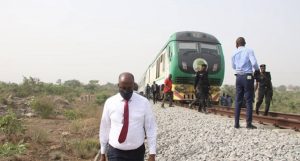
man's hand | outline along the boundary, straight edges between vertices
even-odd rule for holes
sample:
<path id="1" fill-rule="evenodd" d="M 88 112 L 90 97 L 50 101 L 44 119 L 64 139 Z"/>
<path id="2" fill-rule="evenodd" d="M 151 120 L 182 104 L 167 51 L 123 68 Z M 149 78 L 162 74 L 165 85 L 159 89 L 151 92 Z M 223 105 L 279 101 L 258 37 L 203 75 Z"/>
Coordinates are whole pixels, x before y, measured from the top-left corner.
<path id="1" fill-rule="evenodd" d="M 101 154 L 100 159 L 100 161 L 106 161 L 106 159 L 105 154 Z"/>
<path id="2" fill-rule="evenodd" d="M 257 79 L 259 78 L 260 72 L 259 70 L 255 70 L 254 75 L 254 79 L 258 80 Z"/>
<path id="3" fill-rule="evenodd" d="M 149 161 L 155 161 L 155 154 L 150 154 L 148 160 Z"/>

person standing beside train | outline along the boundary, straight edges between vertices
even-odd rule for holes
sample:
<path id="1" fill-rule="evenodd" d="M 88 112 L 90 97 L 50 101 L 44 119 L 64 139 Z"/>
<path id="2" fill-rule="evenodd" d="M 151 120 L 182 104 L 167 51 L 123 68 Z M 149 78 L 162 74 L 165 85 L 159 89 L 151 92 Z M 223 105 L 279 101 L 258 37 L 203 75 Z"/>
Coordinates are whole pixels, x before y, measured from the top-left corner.
<path id="1" fill-rule="evenodd" d="M 257 127 L 252 124 L 253 99 L 254 95 L 254 78 L 256 78 L 259 73 L 259 70 L 256 58 L 253 50 L 245 47 L 246 43 L 245 39 L 243 37 L 239 37 L 236 41 L 236 48 L 237 48 L 234 52 L 232 58 L 232 68 L 235 70 L 236 74 L 236 87 L 235 110 L 235 122 L 234 127 L 236 128 L 240 128 L 240 124 L 239 123 L 241 107 L 243 102 L 243 98 L 245 97 L 246 101 L 246 121 L 247 123 L 246 128 L 251 129 L 256 129 Z M 253 76 L 253 67 L 255 71 Z"/>
<path id="2" fill-rule="evenodd" d="M 150 92 L 151 88 L 150 88 L 149 84 L 147 84 L 145 90 L 147 100 L 148 99 L 150 99 Z"/>
<path id="3" fill-rule="evenodd" d="M 151 84 L 151 88 L 153 99 L 153 103 L 154 105 L 157 101 L 159 89 L 159 87 L 154 80 L 152 86 Z"/>
<path id="4" fill-rule="evenodd" d="M 196 92 L 196 97 L 199 101 L 199 103 L 198 112 L 202 112 L 207 113 L 207 109 L 209 93 L 210 86 L 208 78 L 207 65 L 202 63 L 200 71 L 199 70 L 196 74 L 194 85 L 194 88 Z"/>
<path id="5" fill-rule="evenodd" d="M 266 72 L 266 66 L 265 64 L 261 64 L 260 67 L 260 74 L 258 78 L 256 84 L 255 89 L 256 91 L 258 87 L 258 97 L 256 105 L 256 114 L 259 115 L 259 109 L 263 101 L 263 100 L 265 96 L 265 109 L 264 116 L 267 116 L 269 111 L 270 103 L 272 99 L 273 93 L 272 83 L 271 80 L 271 76 L 270 72 Z"/>
<path id="6" fill-rule="evenodd" d="M 173 84 L 172 81 L 172 74 L 168 74 L 170 75 L 165 79 L 164 83 L 164 87 L 163 92 L 164 94 L 162 102 L 161 107 L 165 107 L 164 106 L 165 101 L 168 97 L 169 101 L 169 107 L 172 107 L 173 99 L 172 84 Z"/>

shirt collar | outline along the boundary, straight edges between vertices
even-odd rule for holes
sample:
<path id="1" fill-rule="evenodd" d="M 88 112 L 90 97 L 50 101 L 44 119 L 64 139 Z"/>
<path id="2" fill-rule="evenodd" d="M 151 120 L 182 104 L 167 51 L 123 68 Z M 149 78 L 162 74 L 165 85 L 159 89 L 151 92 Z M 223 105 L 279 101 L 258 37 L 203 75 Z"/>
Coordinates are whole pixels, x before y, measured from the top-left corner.
<path id="1" fill-rule="evenodd" d="M 240 49 L 245 48 L 245 46 L 240 46 L 236 49 Z"/>

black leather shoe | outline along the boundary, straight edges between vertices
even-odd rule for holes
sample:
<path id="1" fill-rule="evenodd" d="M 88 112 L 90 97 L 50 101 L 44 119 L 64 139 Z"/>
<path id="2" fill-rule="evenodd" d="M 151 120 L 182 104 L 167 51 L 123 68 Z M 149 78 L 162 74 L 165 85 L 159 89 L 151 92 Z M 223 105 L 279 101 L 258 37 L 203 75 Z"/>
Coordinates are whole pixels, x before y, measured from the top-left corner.
<path id="1" fill-rule="evenodd" d="M 240 125 L 235 125 L 234 128 L 238 129 L 239 127 L 240 129 Z"/>
<path id="2" fill-rule="evenodd" d="M 246 128 L 249 129 L 257 129 L 257 127 L 251 124 L 249 125 L 247 125 Z"/>

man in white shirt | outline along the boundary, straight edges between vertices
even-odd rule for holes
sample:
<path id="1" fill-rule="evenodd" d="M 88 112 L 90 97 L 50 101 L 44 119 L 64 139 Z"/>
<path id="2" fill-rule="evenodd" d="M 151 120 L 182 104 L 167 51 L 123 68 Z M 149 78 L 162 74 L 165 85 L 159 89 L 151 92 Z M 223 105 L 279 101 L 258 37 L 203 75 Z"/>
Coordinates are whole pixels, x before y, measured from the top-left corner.
<path id="1" fill-rule="evenodd" d="M 134 83 L 134 76 L 130 73 L 126 72 L 120 74 L 118 88 L 119 86 L 119 93 L 107 99 L 104 106 L 100 127 L 99 135 L 101 147 L 101 156 L 100 161 L 105 161 L 106 159 L 105 152 L 107 152 L 107 157 L 109 161 L 144 161 L 145 148 L 144 143 L 145 137 L 147 138 L 147 142 L 149 147 L 149 156 L 148 161 L 155 161 L 156 147 L 156 127 L 157 127 L 153 113 L 149 101 L 145 97 L 141 96 L 133 91 Z"/>

